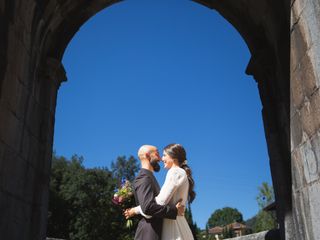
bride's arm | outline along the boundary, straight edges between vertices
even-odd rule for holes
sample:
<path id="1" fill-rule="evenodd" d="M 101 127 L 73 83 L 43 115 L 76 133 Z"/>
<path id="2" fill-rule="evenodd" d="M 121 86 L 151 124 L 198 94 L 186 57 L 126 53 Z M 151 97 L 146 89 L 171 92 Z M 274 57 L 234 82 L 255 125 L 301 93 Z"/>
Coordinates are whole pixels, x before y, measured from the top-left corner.
<path id="1" fill-rule="evenodd" d="M 165 205 L 168 204 L 171 199 L 173 195 L 177 189 L 183 182 L 187 177 L 185 173 L 184 175 L 179 169 L 170 169 L 167 174 L 164 185 L 162 187 L 159 194 L 158 195 L 155 199 L 156 199 L 157 204 L 161 205 Z"/>
<path id="2" fill-rule="evenodd" d="M 139 214 L 143 216 L 148 219 L 152 218 L 152 216 L 148 215 L 145 214 L 142 210 L 140 205 L 138 206 L 137 206 L 131 209 L 134 211 L 135 215 L 138 215 Z"/>
<path id="3" fill-rule="evenodd" d="M 182 184 L 186 177 L 186 175 L 181 173 L 181 172 L 176 169 L 173 169 L 169 170 L 166 177 L 165 182 L 161 189 L 159 194 L 157 195 L 155 199 L 157 204 L 161 205 L 165 205 L 168 204 L 174 193 L 181 184 Z M 130 209 L 128 215 L 131 217 L 135 215 L 141 214 L 143 216 L 148 219 L 153 217 L 152 216 L 145 214 L 142 210 L 140 205 Z"/>

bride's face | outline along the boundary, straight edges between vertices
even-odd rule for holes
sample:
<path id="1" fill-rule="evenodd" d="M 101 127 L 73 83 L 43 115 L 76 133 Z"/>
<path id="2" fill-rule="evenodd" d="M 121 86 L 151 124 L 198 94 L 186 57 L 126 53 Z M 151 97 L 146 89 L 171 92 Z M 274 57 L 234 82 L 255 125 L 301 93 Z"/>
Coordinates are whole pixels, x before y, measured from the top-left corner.
<path id="1" fill-rule="evenodd" d="M 162 160 L 164 164 L 164 168 L 169 169 L 172 167 L 174 161 L 164 150 L 163 153 Z"/>

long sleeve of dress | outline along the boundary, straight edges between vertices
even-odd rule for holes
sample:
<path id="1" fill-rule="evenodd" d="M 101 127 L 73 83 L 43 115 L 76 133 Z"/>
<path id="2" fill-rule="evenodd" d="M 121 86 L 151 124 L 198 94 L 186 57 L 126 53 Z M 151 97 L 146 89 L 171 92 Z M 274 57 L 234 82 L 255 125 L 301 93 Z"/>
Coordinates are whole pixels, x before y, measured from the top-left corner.
<path id="1" fill-rule="evenodd" d="M 187 178 L 186 174 L 182 171 L 182 172 L 175 168 L 172 168 L 168 171 L 165 182 L 161 189 L 159 194 L 158 195 L 155 199 L 157 204 L 164 206 L 165 205 L 169 204 L 169 202 L 177 189 L 186 179 Z M 139 206 L 135 207 L 135 212 L 147 218 L 151 218 L 151 216 L 146 214 L 145 213 L 141 207 L 142 206 Z"/>
<path id="2" fill-rule="evenodd" d="M 154 196 L 152 187 L 150 183 L 150 181 L 140 181 L 137 185 L 135 190 L 137 194 L 138 201 L 140 205 L 142 212 L 146 215 L 150 215 L 154 217 L 167 218 L 172 219 L 176 219 L 177 213 L 177 209 L 174 204 L 161 205 L 157 204 Z"/>
<path id="3" fill-rule="evenodd" d="M 168 204 L 178 187 L 185 181 L 187 177 L 184 171 L 179 171 L 180 169 L 173 167 L 168 171 L 165 182 L 160 191 L 160 192 L 156 198 L 156 202 L 160 205 L 164 205 Z"/>

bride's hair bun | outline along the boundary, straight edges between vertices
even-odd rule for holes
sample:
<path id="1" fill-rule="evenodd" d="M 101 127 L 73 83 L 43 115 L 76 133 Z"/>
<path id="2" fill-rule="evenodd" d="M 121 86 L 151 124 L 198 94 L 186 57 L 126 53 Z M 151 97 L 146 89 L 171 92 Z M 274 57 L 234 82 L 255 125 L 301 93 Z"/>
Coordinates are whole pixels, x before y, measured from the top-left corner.
<path id="1" fill-rule="evenodd" d="M 194 181 L 192 177 L 192 173 L 190 167 L 186 164 L 188 164 L 186 156 L 186 152 L 182 145 L 173 143 L 174 144 L 170 144 L 165 147 L 164 150 L 171 158 L 176 159 L 177 159 L 178 162 L 180 167 L 185 170 L 188 178 L 189 184 L 189 192 L 188 201 L 191 203 L 194 199 L 196 194 L 193 189 L 194 189 Z"/>

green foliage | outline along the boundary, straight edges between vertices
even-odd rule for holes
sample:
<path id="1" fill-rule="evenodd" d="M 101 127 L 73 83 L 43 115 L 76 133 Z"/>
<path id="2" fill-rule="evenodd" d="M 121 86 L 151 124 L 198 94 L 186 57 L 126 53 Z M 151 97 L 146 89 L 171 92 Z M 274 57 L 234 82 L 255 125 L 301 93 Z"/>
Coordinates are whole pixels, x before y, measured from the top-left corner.
<path id="1" fill-rule="evenodd" d="M 245 221 L 245 225 L 250 228 L 253 229 L 254 227 L 255 221 L 256 223 L 257 215 L 256 215 L 251 218 Z"/>
<path id="2" fill-rule="evenodd" d="M 260 208 L 261 209 L 265 207 L 269 204 L 273 202 L 274 202 L 275 198 L 274 197 L 274 191 L 272 186 L 269 186 L 269 184 L 265 182 L 263 182 L 261 186 L 258 187 L 259 191 L 258 195 L 256 198 L 258 204 Z"/>
<path id="3" fill-rule="evenodd" d="M 253 225 L 253 232 L 259 232 L 267 230 L 275 229 L 277 226 L 277 225 L 274 214 L 270 212 L 265 212 L 267 211 L 260 210 L 258 214 L 256 216 L 256 220 Z"/>
<path id="4" fill-rule="evenodd" d="M 131 229 L 125 228 L 125 220 L 122 214 L 122 210 L 113 204 L 111 200 L 117 185 L 118 179 L 114 178 L 114 173 L 105 168 L 86 169 L 83 165 L 83 158 L 76 155 L 69 160 L 63 157 L 57 157 L 54 153 L 52 161 L 52 170 L 50 186 L 48 224 L 47 235 L 53 237 L 74 240 L 96 239 L 94 240 L 121 239 L 129 240 L 133 239 L 135 226 Z M 124 158 L 125 167 L 128 168 L 136 169 L 135 161 L 132 159 L 128 161 Z M 128 171 L 126 169 L 118 171 L 133 175 L 128 178 L 132 180 L 136 171 Z M 130 161 L 134 165 L 132 166 L 127 162 Z"/>
<path id="5" fill-rule="evenodd" d="M 214 212 L 210 217 L 207 223 L 208 227 L 211 228 L 217 226 L 224 226 L 231 223 L 236 222 L 242 223 L 243 221 L 243 217 L 241 213 L 235 208 L 225 207 L 226 208 L 219 209 Z"/>
<path id="6" fill-rule="evenodd" d="M 273 229 L 277 227 L 276 217 L 274 212 L 267 212 L 262 209 L 267 206 L 269 204 L 275 201 L 274 192 L 273 187 L 268 184 L 269 183 L 263 182 L 261 186 L 258 188 L 259 190 L 258 196 L 256 198 L 258 204 L 260 208 L 260 210 L 256 216 L 252 227 L 253 231 L 254 232 L 258 232 Z"/>
<path id="7" fill-rule="evenodd" d="M 120 183 L 123 176 L 124 177 L 131 182 L 134 180 L 134 177 L 137 172 L 138 172 L 139 168 L 138 161 L 132 156 L 130 156 L 127 160 L 125 156 L 120 156 L 122 157 L 118 157 L 116 161 L 111 163 L 111 170 L 113 174 L 113 177 L 118 180 L 118 183 Z"/>
<path id="8" fill-rule="evenodd" d="M 260 209 L 257 215 L 246 221 L 246 225 L 250 227 L 254 233 L 272 229 L 277 228 L 277 224 L 275 212 L 264 211 L 263 208 L 274 201 L 274 192 L 273 187 L 268 185 L 269 184 L 265 182 L 264 181 L 260 187 L 258 187 L 259 191 L 257 196 L 256 199 Z"/>
<path id="9" fill-rule="evenodd" d="M 64 183 L 64 174 L 68 168 L 68 164 L 67 160 L 63 157 L 58 157 L 55 155 L 53 155 L 52 164 L 51 178 L 49 190 L 48 223 L 48 227 L 47 231 L 49 236 L 53 236 L 58 237 L 64 239 L 68 238 L 69 227 L 69 223 L 72 217 L 69 211 L 66 211 L 67 208 L 68 210 L 71 206 L 66 199 L 62 196 L 61 191 L 61 187 Z"/>

